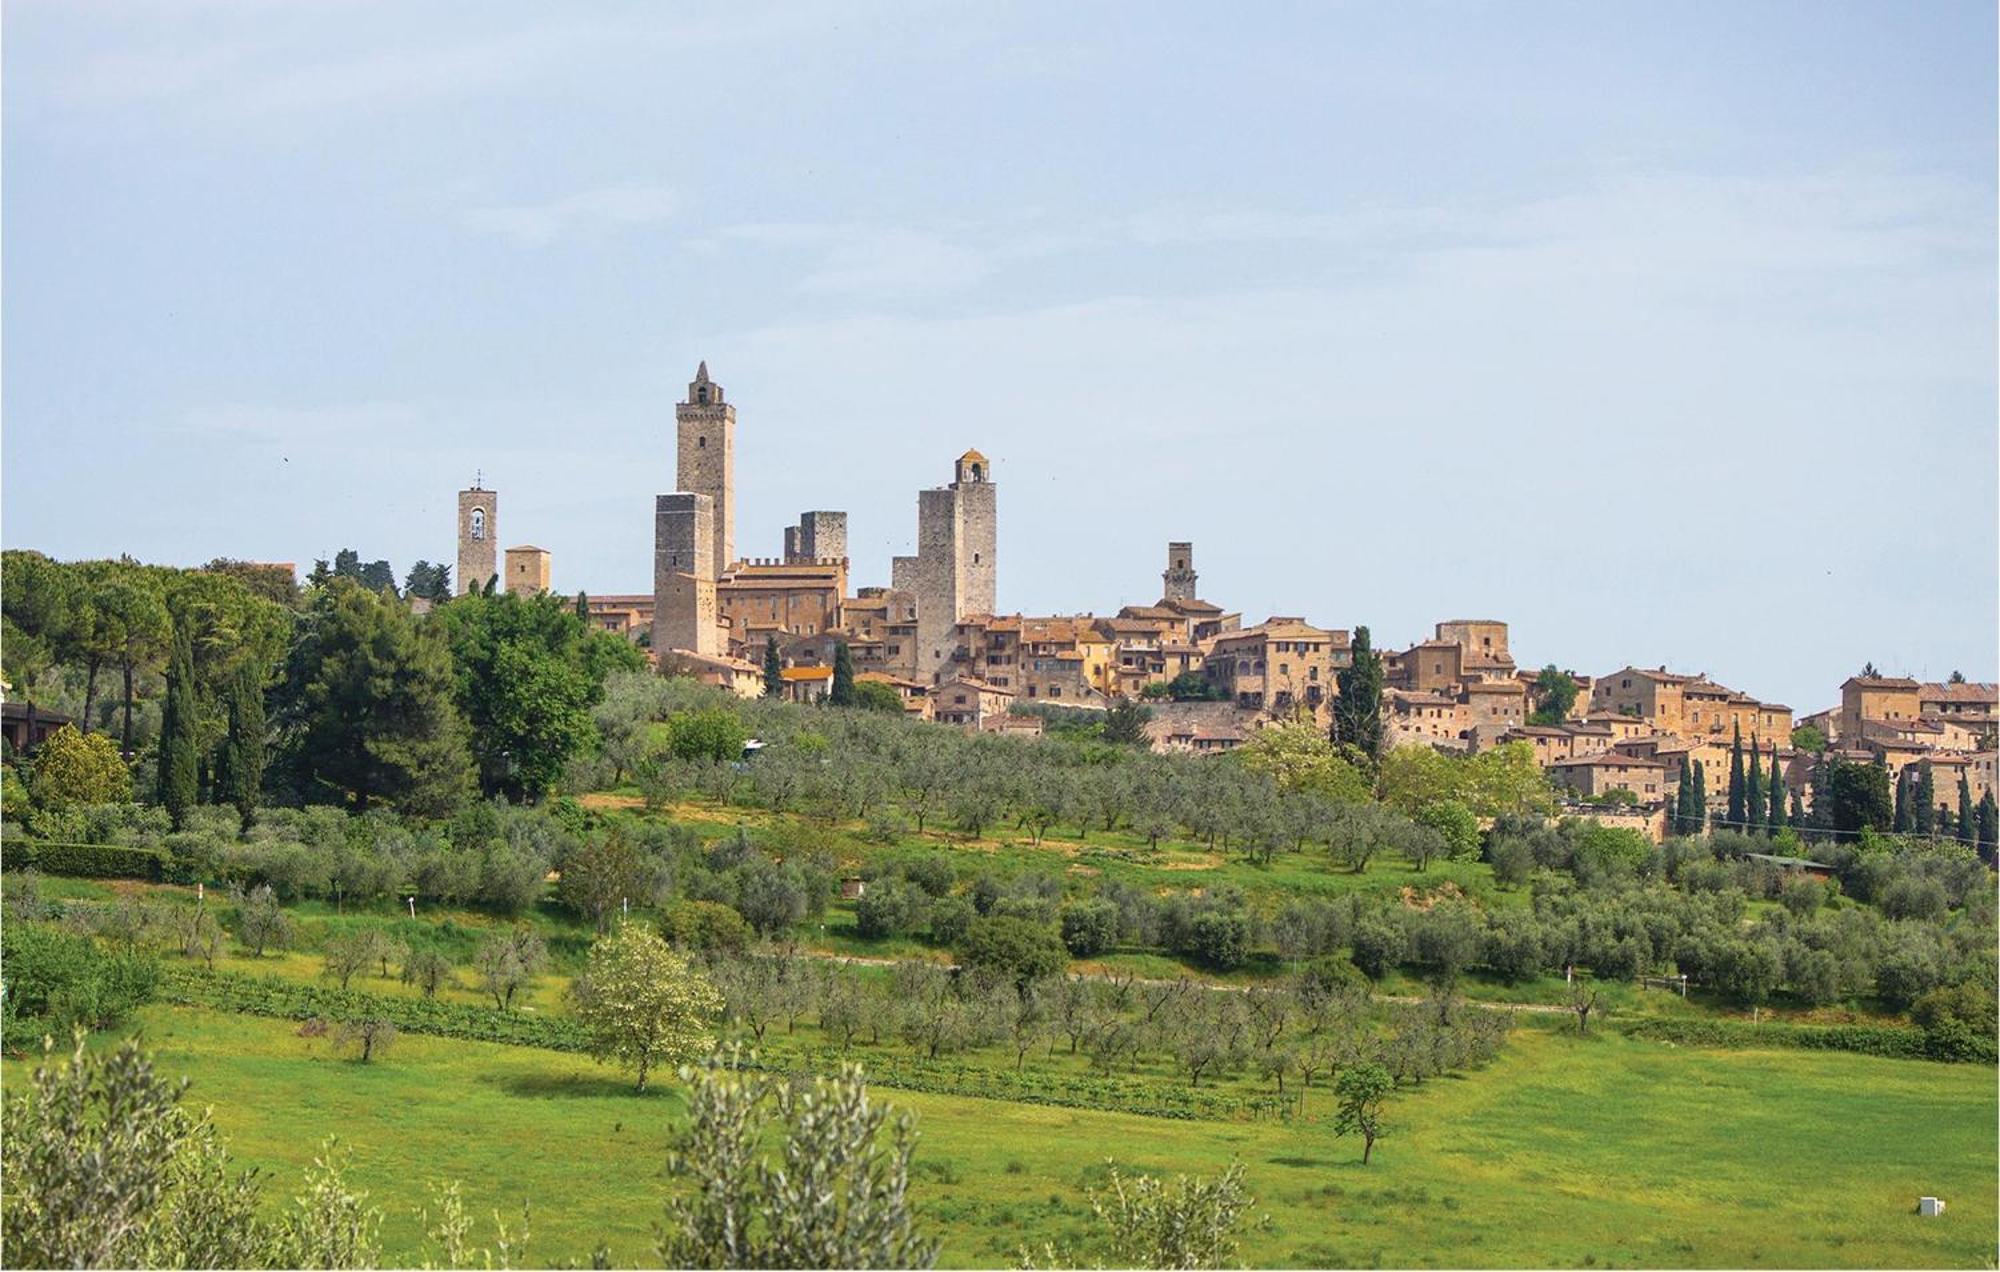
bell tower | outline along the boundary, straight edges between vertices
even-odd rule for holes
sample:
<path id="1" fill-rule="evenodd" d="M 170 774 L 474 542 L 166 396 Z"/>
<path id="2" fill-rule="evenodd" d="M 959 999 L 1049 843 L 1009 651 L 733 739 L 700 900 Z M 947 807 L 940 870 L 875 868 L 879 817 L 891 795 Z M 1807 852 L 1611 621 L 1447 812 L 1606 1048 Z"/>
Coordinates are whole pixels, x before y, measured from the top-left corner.
<path id="1" fill-rule="evenodd" d="M 1162 598 L 1167 601 L 1189 601 L 1197 599 L 1197 586 L 1198 576 L 1194 568 L 1192 542 L 1169 542 L 1168 547 L 1167 567 L 1163 572 L 1164 593 Z"/>
<path id="2" fill-rule="evenodd" d="M 457 593 L 462 595 L 483 590 L 487 582 L 495 576 L 497 557 L 497 493 L 483 488 L 482 478 L 476 478 L 474 486 L 458 492 L 458 527 L 455 583 Z"/>
<path id="3" fill-rule="evenodd" d="M 704 360 L 689 385 L 686 400 L 675 407 L 678 434 L 676 491 L 708 496 L 712 526 L 713 558 L 708 578 L 721 578 L 734 559 L 733 440 L 736 421 L 734 407 L 726 402 L 723 387 L 711 380 Z"/>

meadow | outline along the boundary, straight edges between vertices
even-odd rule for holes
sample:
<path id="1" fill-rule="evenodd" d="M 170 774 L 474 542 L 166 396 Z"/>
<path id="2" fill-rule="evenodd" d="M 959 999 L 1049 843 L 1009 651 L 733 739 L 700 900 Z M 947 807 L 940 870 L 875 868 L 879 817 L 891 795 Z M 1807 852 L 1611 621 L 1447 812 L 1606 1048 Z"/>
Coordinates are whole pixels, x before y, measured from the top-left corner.
<path id="1" fill-rule="evenodd" d="M 1524 1024 L 1489 1068 L 1399 1091 L 1389 1109 L 1391 1133 L 1365 1169 L 1354 1141 L 1338 1139 L 1312 1109 L 1301 1121 L 1183 1121 L 878 1089 L 878 1096 L 918 1117 L 917 1201 L 944 1243 L 940 1266 L 1018 1266 L 1022 1248 L 1075 1239 L 1107 1158 L 1137 1170 L 1215 1174 L 1240 1157 L 1267 1224 L 1247 1235 L 1243 1256 L 1251 1266 L 1990 1266 L 1994 1263 L 1995 1091 L 1991 1069 L 1796 1051 L 1709 1051 L 1638 1042 L 1604 1029 L 1581 1038 L 1549 1021 Z M 353 1180 L 386 1210 L 385 1256 L 405 1264 L 427 1257 L 417 1212 L 436 1181 L 460 1179 L 472 1213 L 533 1211 L 534 1263 L 586 1260 L 600 1241 L 621 1265 L 649 1260 L 669 1134 L 682 1105 L 671 1087 L 636 1097 L 622 1076 L 576 1055 L 405 1035 L 385 1059 L 363 1066 L 285 1022 L 154 1005 L 134 1019 L 167 1070 L 191 1076 L 190 1101 L 209 1105 L 240 1162 L 267 1171 L 274 1195 L 289 1191 L 331 1128 L 353 1152 Z M 1913 1211 L 1920 1193 L 1947 1197 L 1947 1215 L 1923 1220 Z"/>

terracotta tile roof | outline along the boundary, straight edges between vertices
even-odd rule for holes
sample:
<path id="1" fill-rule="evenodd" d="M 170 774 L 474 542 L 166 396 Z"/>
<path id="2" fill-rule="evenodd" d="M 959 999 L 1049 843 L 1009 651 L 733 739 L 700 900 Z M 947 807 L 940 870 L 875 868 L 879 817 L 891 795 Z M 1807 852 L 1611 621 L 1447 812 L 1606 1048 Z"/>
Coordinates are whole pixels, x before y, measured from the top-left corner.
<path id="1" fill-rule="evenodd" d="M 1665 768 L 1666 764 L 1657 760 L 1614 752 L 1609 752 L 1553 761 L 1550 767 L 1620 767 Z"/>
<path id="2" fill-rule="evenodd" d="M 790 667 L 782 669 L 781 676 L 785 681 L 814 681 L 832 678 L 833 668 L 825 666 L 809 666 L 807 667 Z"/>
<path id="3" fill-rule="evenodd" d="M 1853 676 L 1843 683 L 1841 687 L 1845 689 L 1851 686 L 1863 689 L 1892 689 L 1911 690 L 1920 688 L 1919 683 L 1913 679 L 1888 677 L 1871 677 Z"/>
<path id="4" fill-rule="evenodd" d="M 2000 704 L 2000 684 L 1977 682 L 1949 683 L 1927 682 L 1920 685 L 1920 696 L 1926 700 L 1995 706 Z"/>

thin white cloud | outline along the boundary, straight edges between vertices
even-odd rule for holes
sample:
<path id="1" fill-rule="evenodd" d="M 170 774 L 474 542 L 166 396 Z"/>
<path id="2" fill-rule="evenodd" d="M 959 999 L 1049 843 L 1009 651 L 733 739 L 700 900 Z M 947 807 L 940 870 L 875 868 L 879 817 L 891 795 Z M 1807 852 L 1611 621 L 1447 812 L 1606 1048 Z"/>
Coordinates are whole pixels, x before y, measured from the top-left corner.
<path id="1" fill-rule="evenodd" d="M 678 202 L 672 192 L 662 187 L 625 186 L 579 192 L 542 203 L 475 209 L 464 214 L 467 226 L 529 246 L 543 245 L 572 232 L 611 227 L 627 227 L 664 221 L 674 214 Z"/>

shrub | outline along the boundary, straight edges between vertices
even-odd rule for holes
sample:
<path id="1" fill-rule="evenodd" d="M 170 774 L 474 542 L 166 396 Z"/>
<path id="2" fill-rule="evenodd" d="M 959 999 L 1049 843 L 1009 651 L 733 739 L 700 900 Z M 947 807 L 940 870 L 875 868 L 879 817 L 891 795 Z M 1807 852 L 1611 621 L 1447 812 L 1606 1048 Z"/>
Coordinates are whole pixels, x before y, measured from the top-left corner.
<path id="1" fill-rule="evenodd" d="M 870 886 L 855 904 L 857 934 L 865 939 L 879 939 L 906 934 L 917 926 L 923 909 L 920 892 L 898 880 L 880 879 Z"/>
<path id="2" fill-rule="evenodd" d="M 5 846 L 3 864 L 8 870 L 33 868 L 46 874 L 90 878 L 127 878 L 158 881 L 164 877 L 167 867 L 167 855 L 157 850 L 104 844 L 10 840 Z"/>
<path id="3" fill-rule="evenodd" d="M 989 916 L 974 920 L 958 950 L 963 962 L 975 971 L 1010 980 L 1021 986 L 1059 974 L 1067 965 L 1067 952 L 1053 928 L 1006 916 Z"/>
<path id="4" fill-rule="evenodd" d="M 1094 900 L 1065 908 L 1061 914 L 1061 939 L 1072 956 L 1080 958 L 1094 957 L 1110 949 L 1116 942 L 1119 925 L 1119 910 L 1108 901 Z"/>
<path id="5" fill-rule="evenodd" d="M 1249 924 L 1247 916 L 1240 910 L 1209 909 L 1194 915 L 1189 924 L 1183 952 L 1218 970 L 1231 970 L 1242 965 L 1249 953 Z"/>
<path id="6" fill-rule="evenodd" d="M 157 958 L 144 951 L 117 952 L 101 947 L 88 937 L 72 935 L 39 924 L 11 921 L 0 927 L 0 961 L 4 961 L 7 982 L 4 998 L 0 998 L 0 1015 L 4 1015 L 4 1044 L 11 1050 L 32 1049 L 45 1036 L 64 1039 L 76 1028 L 92 1030 L 116 1027 L 131 1010 L 153 999 L 162 976 Z"/>

